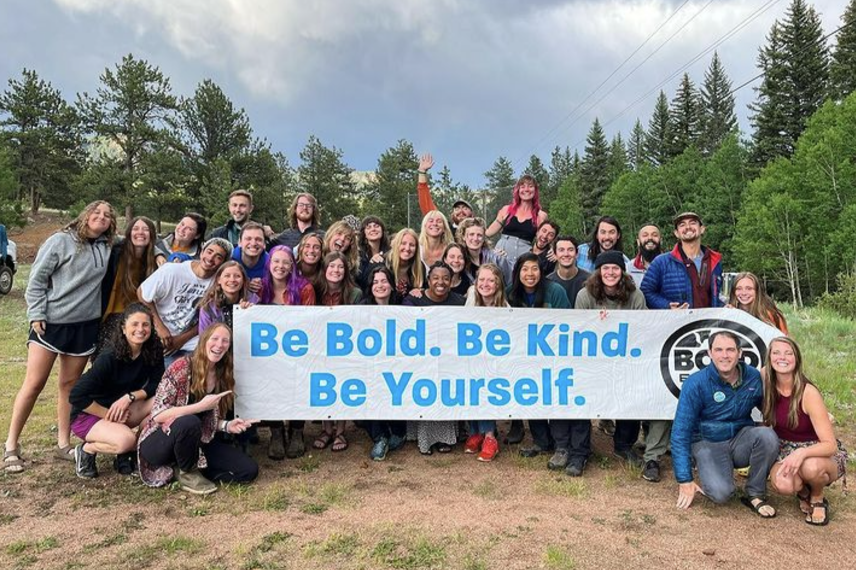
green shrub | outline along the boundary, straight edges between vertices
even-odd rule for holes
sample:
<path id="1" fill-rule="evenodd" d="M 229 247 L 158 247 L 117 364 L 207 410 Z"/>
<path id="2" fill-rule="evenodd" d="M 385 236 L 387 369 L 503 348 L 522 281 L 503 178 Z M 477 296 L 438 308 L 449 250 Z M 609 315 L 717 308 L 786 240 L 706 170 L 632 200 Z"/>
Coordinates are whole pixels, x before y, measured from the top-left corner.
<path id="1" fill-rule="evenodd" d="M 856 271 L 839 274 L 837 278 L 837 290 L 833 293 L 825 293 L 821 298 L 818 303 L 820 307 L 832 310 L 847 318 L 856 319 Z"/>

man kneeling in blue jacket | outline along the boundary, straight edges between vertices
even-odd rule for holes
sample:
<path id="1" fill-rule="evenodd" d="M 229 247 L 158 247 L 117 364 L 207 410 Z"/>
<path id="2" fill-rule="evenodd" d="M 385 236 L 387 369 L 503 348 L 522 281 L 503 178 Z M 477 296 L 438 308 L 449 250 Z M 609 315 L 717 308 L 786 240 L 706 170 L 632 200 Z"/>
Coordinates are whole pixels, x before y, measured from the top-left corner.
<path id="1" fill-rule="evenodd" d="M 700 492 L 716 503 L 726 503 L 735 491 L 733 468 L 750 467 L 750 473 L 745 486 L 742 502 L 764 519 L 776 516 L 776 510 L 766 502 L 766 479 L 778 456 L 779 442 L 775 433 L 770 427 L 756 427 L 751 416 L 753 408 L 761 406 L 763 401 L 762 383 L 757 369 L 742 363 L 739 337 L 730 331 L 720 331 L 710 335 L 708 352 L 712 363 L 703 369 L 689 376 L 683 384 L 671 435 L 671 445 L 674 471 L 679 487 L 678 508 L 686 509 L 692 504 L 696 492 Z M 693 479 L 691 457 L 695 460 L 701 485 L 696 484 Z"/>

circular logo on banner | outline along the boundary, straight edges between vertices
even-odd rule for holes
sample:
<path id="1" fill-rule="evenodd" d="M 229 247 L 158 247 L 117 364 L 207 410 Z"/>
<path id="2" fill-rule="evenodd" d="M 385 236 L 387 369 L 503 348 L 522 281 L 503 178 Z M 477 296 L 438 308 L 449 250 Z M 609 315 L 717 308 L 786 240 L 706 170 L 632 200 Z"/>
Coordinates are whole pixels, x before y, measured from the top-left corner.
<path id="1" fill-rule="evenodd" d="M 742 359 L 743 363 L 759 368 L 766 350 L 766 343 L 751 328 L 739 323 L 722 319 L 707 319 L 693 322 L 678 329 L 664 343 L 660 357 L 661 370 L 664 381 L 671 393 L 677 398 L 684 380 L 691 374 L 707 366 L 711 362 L 708 353 L 708 339 L 714 333 L 721 330 L 727 330 L 736 334 L 741 339 Z"/>

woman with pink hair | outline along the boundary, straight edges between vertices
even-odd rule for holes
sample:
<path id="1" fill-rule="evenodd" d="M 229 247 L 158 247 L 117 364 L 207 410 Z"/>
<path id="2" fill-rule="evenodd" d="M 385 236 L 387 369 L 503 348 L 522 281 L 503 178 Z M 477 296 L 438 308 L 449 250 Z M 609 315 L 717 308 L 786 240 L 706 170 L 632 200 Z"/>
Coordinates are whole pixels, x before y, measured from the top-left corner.
<path id="1" fill-rule="evenodd" d="M 496 251 L 505 252 L 509 265 L 513 266 L 519 256 L 531 250 L 532 242 L 541 223 L 548 219 L 547 212 L 541 209 L 538 182 L 529 174 L 520 177 L 513 189 L 512 202 L 500 209 L 495 219 L 488 228 L 486 233 L 489 238 L 502 233 L 496 245 Z"/>

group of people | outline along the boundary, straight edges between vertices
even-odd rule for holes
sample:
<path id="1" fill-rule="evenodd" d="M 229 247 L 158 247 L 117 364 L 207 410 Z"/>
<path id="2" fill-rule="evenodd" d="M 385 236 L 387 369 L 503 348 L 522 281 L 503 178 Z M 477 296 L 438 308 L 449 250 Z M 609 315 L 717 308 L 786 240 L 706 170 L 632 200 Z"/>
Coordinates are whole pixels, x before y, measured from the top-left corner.
<path id="1" fill-rule="evenodd" d="M 602 310 L 680 310 L 727 306 L 746 311 L 784 333 L 771 343 L 761 371 L 742 363 L 740 339 L 724 331 L 709 339 L 710 365 L 689 377 L 683 386 L 674 421 L 617 420 L 611 428 L 615 456 L 639 468 L 645 481 L 661 481 L 661 458 L 671 449 L 680 507 L 689 507 L 698 490 L 715 502 L 727 501 L 734 492 L 733 468 L 749 467 L 744 502 L 764 518 L 776 513 L 766 500 L 767 476 L 776 492 L 796 495 L 809 523 L 824 524 L 829 520 L 824 488 L 844 475 L 846 452 L 835 438 L 820 392 L 804 375 L 798 345 L 788 337 L 785 320 L 757 277 L 745 272 L 736 277 L 728 299 L 722 297 L 722 255 L 701 244 L 705 229 L 700 215 L 689 211 L 674 217 L 675 248 L 664 253 L 660 228 L 648 224 L 637 231 L 635 258 L 625 257 L 622 228 L 612 216 L 600 218 L 587 242 L 563 233 L 541 207 L 537 180 L 523 175 L 514 186 L 511 201 L 489 222 L 475 216 L 471 204 L 458 199 L 448 217 L 434 207 L 427 178 L 433 158 L 424 154 L 419 163 L 417 191 L 424 216 L 419 231 L 407 227 L 391 235 L 380 217 L 368 216 L 360 222 L 350 216 L 321 231 L 319 206 L 312 194 L 300 193 L 291 203 L 288 228 L 279 234 L 252 220 L 253 195 L 241 189 L 229 195 L 229 221 L 206 235 L 207 222 L 200 214 L 187 213 L 172 232 L 159 240 L 152 221 L 142 216 L 128 221 L 123 237 L 117 237 L 117 216 L 108 202 L 96 201 L 40 247 L 26 292 L 29 326 L 27 374 L 14 402 L 4 453 L 4 471 L 17 474 L 27 467 L 18 439 L 58 357 L 59 373 L 57 458 L 73 461 L 78 477 L 97 477 L 97 454 L 115 455 L 114 467 L 120 474 L 138 473 L 146 485 L 161 486 L 176 478 L 183 489 L 200 495 L 215 491 L 219 482 L 250 482 L 258 475 L 258 465 L 247 451 L 259 438 L 260 424 L 269 430 L 267 453 L 271 459 L 297 458 L 307 452 L 303 421 L 260 421 L 235 417 L 231 343 L 233 308 L 254 305 L 439 305 Z M 422 454 L 450 453 L 458 442 L 481 462 L 491 462 L 500 451 L 500 433 L 496 421 L 373 421 L 357 422 L 372 438 L 371 458 L 380 461 L 412 439 Z M 532 443 L 518 450 L 524 456 L 550 455 L 546 467 L 581 477 L 591 454 L 592 424 L 589 420 L 528 420 Z M 346 420 L 325 420 L 311 447 L 341 452 L 349 447 Z M 525 439 L 524 420 L 513 420 L 503 442 L 517 445 Z M 756 426 L 750 415 L 755 406 L 763 411 L 764 426 Z M 641 432 L 644 443 L 642 457 L 635 452 Z M 73 446 L 71 433 L 82 442 Z"/>

